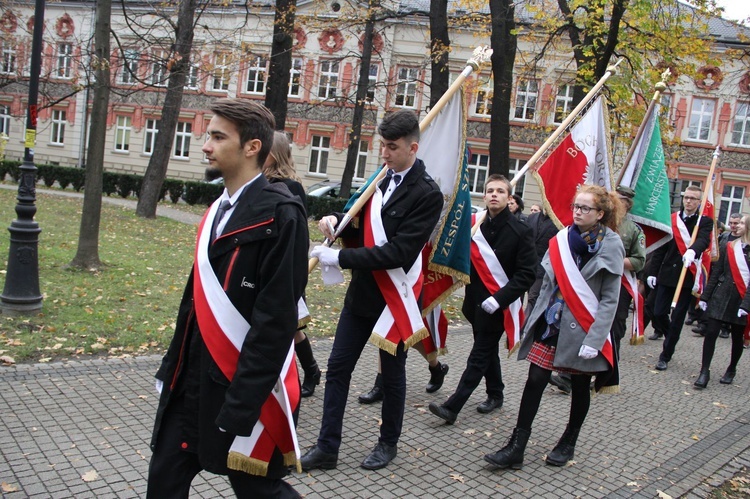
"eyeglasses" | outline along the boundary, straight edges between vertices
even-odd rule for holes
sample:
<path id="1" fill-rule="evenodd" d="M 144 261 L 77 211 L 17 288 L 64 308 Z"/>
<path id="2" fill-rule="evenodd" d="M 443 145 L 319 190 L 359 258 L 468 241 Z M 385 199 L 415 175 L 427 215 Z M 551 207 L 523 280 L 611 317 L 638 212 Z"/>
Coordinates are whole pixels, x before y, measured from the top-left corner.
<path id="1" fill-rule="evenodd" d="M 570 207 L 573 212 L 578 211 L 579 211 L 583 214 L 586 214 L 591 213 L 589 212 L 595 208 L 589 206 L 576 204 L 571 204 Z"/>
<path id="2" fill-rule="evenodd" d="M 683 200 L 688 201 L 700 201 L 700 198 L 698 198 L 690 196 L 683 196 Z"/>

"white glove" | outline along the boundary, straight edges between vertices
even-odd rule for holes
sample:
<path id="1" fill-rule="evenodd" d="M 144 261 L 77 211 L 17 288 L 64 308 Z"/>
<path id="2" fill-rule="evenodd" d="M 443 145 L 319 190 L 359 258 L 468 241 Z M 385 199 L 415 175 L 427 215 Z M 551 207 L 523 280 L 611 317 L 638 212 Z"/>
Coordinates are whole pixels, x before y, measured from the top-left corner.
<path id="1" fill-rule="evenodd" d="M 655 288 L 657 282 L 657 280 L 656 276 L 648 276 L 646 281 L 648 286 L 652 289 L 656 289 Z"/>
<path id="2" fill-rule="evenodd" d="M 700 300 L 698 304 L 699 308 L 703 311 L 706 311 L 707 307 L 707 302 L 702 300 Z"/>
<path id="3" fill-rule="evenodd" d="M 598 354 L 598 350 L 595 349 L 586 345 L 582 345 L 579 351 L 578 356 L 584 359 L 591 359 L 595 358 Z"/>
<path id="4" fill-rule="evenodd" d="M 155 379 L 155 387 L 156 391 L 160 394 L 162 393 L 164 383 L 163 381 L 159 379 Z"/>
<path id="5" fill-rule="evenodd" d="M 747 311 L 743 309 L 738 309 L 737 315 L 739 319 L 740 318 L 747 316 L 748 316 L 748 311 Z"/>
<path id="6" fill-rule="evenodd" d="M 340 250 L 335 250 L 331 248 L 321 245 L 314 247 L 310 254 L 310 256 L 314 258 L 318 258 L 321 265 L 326 266 L 332 266 L 339 267 L 339 254 Z"/>
<path id="7" fill-rule="evenodd" d="M 691 249 L 687 249 L 685 253 L 682 258 L 684 267 L 688 267 L 694 263 L 696 255 L 695 251 Z"/>
<path id="8" fill-rule="evenodd" d="M 484 311 L 489 314 L 493 314 L 501 307 L 494 297 L 490 297 L 482 302 L 481 306 Z"/>

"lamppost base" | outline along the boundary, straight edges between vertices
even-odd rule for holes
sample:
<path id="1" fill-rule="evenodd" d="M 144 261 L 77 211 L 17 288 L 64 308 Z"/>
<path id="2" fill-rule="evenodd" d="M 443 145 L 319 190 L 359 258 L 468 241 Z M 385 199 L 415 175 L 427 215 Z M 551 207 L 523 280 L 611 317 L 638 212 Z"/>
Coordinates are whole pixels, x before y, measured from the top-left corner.
<path id="1" fill-rule="evenodd" d="M 6 301 L 5 297 L 0 296 L 0 314 L 11 317 L 20 316 L 27 316 L 36 314 L 42 310 L 42 300 L 41 296 L 38 300 L 20 302 L 15 300 L 11 301 Z"/>

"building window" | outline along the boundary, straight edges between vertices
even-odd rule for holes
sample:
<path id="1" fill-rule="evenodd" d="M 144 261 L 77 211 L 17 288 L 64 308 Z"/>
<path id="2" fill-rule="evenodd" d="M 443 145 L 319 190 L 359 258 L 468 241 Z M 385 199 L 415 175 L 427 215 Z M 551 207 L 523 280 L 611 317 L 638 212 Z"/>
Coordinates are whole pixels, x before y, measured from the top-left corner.
<path id="1" fill-rule="evenodd" d="M 554 124 L 561 124 L 573 108 L 573 97 L 574 87 L 571 85 L 566 85 L 558 87 L 558 91 L 555 102 Z"/>
<path id="2" fill-rule="evenodd" d="M 313 135 L 312 137 L 310 158 L 308 172 L 316 174 L 326 174 L 327 170 L 327 165 L 330 148 L 330 137 L 328 137 Z"/>
<path id="3" fill-rule="evenodd" d="M 72 74 L 72 61 L 73 45 L 68 43 L 57 43 L 57 59 L 56 76 L 60 78 L 71 78 Z"/>
<path id="4" fill-rule="evenodd" d="M 509 180 L 512 180 L 518 171 L 527 163 L 523 160 L 511 158 L 509 168 Z M 513 188 L 512 194 L 517 194 L 523 198 L 525 186 L 525 180 L 526 178 L 524 174 L 519 180 Z"/>
<path id="5" fill-rule="evenodd" d="M 156 137 L 158 133 L 159 120 L 151 119 L 147 119 L 145 129 L 144 148 L 143 150 L 144 154 L 150 155 L 153 153 L 155 145 Z"/>
<path id="6" fill-rule="evenodd" d="M 661 118 L 662 122 L 667 124 L 672 125 L 671 116 L 671 107 L 673 98 L 673 94 L 662 94 L 660 101 L 659 117 Z"/>
<path id="7" fill-rule="evenodd" d="M 16 72 L 16 51 L 14 46 L 7 41 L 2 41 L 2 51 L 0 63 L 0 74 L 12 74 Z"/>
<path id="8" fill-rule="evenodd" d="M 9 106 L 2 105 L 0 108 L 0 134 L 5 134 L 6 136 L 10 136 L 10 125 L 11 121 L 10 108 Z"/>
<path id="9" fill-rule="evenodd" d="M 318 93 L 318 97 L 323 99 L 334 98 L 336 97 L 336 93 L 339 71 L 339 61 L 320 61 L 320 75 Z"/>
<path id="10" fill-rule="evenodd" d="M 395 105 L 400 107 L 411 108 L 415 108 L 415 102 L 417 86 L 418 69 L 414 68 L 400 68 L 398 72 Z"/>
<path id="11" fill-rule="evenodd" d="M 120 74 L 120 83 L 129 84 L 135 83 L 138 72 L 138 64 L 139 52 L 131 49 L 129 50 L 125 50 L 122 60 L 121 59 L 122 66 Z"/>
<path id="12" fill-rule="evenodd" d="M 288 97 L 299 97 L 301 94 L 301 81 L 303 62 L 301 58 L 292 58 L 292 65 L 290 71 L 290 77 Z"/>
<path id="13" fill-rule="evenodd" d="M 52 122 L 50 143 L 58 145 L 64 145 L 64 139 L 66 120 L 66 112 L 61 110 L 53 110 L 51 122 Z"/>
<path id="14" fill-rule="evenodd" d="M 518 84 L 516 96 L 516 103 L 514 116 L 516 119 L 529 121 L 534 119 L 538 94 L 538 84 L 536 80 L 521 80 Z"/>
<path id="15" fill-rule="evenodd" d="M 247 93 L 262 94 L 265 92 L 265 86 L 267 71 L 267 61 L 264 57 L 256 56 L 250 63 L 248 71 L 248 75 L 246 89 Z"/>
<path id="16" fill-rule="evenodd" d="M 476 104 L 474 110 L 475 115 L 488 117 L 491 116 L 492 108 L 492 101 L 494 85 L 492 78 L 489 78 L 477 88 Z"/>
<path id="17" fill-rule="evenodd" d="M 155 51 L 153 55 L 151 78 L 151 85 L 163 87 L 167 85 L 168 81 L 167 58 L 169 57 L 169 53 L 165 51 Z"/>
<path id="18" fill-rule="evenodd" d="M 185 122 L 178 122 L 175 135 L 174 146 L 174 157 L 179 158 L 189 158 L 191 134 L 192 124 Z"/>
<path id="19" fill-rule="evenodd" d="M 485 182 L 488 172 L 489 160 L 489 156 L 485 154 L 472 154 L 468 162 L 469 186 L 470 192 L 474 194 L 484 194 L 484 188 Z"/>
<path id="20" fill-rule="evenodd" d="M 369 68 L 368 83 L 366 98 L 365 100 L 370 103 L 374 101 L 378 80 L 379 68 L 378 64 L 371 64 Z"/>
<path id="21" fill-rule="evenodd" d="M 747 102 L 738 102 L 735 117 L 731 143 L 735 145 L 750 146 L 750 104 Z"/>
<path id="22" fill-rule="evenodd" d="M 118 116 L 117 118 L 115 132 L 115 143 L 114 147 L 115 151 L 125 152 L 129 151 L 130 136 L 132 128 L 131 125 L 131 118 L 127 116 Z"/>
<path id="23" fill-rule="evenodd" d="M 189 89 L 198 89 L 198 78 L 199 73 L 197 64 L 190 64 L 186 78 L 186 82 L 185 86 Z"/>
<path id="24" fill-rule="evenodd" d="M 221 53 L 216 55 L 215 65 L 213 71 L 213 80 L 212 89 L 216 91 L 227 91 L 229 87 L 230 76 L 229 59 L 229 54 Z"/>
<path id="25" fill-rule="evenodd" d="M 709 139 L 715 104 L 713 100 L 708 99 L 694 98 L 690 115 L 688 134 L 688 138 L 692 140 L 703 141 L 708 141 Z"/>
<path id="26" fill-rule="evenodd" d="M 739 186 L 725 185 L 723 188 L 718 221 L 728 225 L 730 215 L 734 213 L 742 213 L 743 209 L 744 187 Z"/>
<path id="27" fill-rule="evenodd" d="M 673 179 L 669 179 L 670 193 L 670 204 L 672 212 L 680 210 L 682 202 L 682 196 L 685 190 L 689 186 L 696 186 L 702 190 L 702 181 Z"/>
<path id="28" fill-rule="evenodd" d="M 356 166 L 355 171 L 354 178 L 359 179 L 366 179 L 366 169 L 368 156 L 369 146 L 369 141 L 360 140 Z"/>

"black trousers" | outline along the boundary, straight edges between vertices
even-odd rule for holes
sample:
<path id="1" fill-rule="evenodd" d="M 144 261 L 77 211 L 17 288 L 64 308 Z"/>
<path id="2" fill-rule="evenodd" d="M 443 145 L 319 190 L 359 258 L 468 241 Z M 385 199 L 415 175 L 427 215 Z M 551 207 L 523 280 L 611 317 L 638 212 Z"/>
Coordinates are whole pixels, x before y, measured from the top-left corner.
<path id="1" fill-rule="evenodd" d="M 728 324 L 708 318 L 704 339 L 702 354 L 702 364 L 701 369 L 709 369 L 714 355 L 716 342 L 720 331 L 726 324 L 731 332 L 731 342 L 732 340 L 730 362 L 727 371 L 735 371 L 744 349 L 744 333 L 745 325 L 739 324 Z"/>
<path id="2" fill-rule="evenodd" d="M 691 305 L 693 297 L 690 290 L 692 286 L 692 279 L 690 279 L 690 283 L 682 288 L 675 307 L 672 311 L 670 317 L 669 313 L 676 288 L 657 284 L 655 291 L 657 295 L 654 306 L 654 323 L 656 330 L 656 324 L 657 318 L 669 317 L 665 338 L 663 344 L 663 349 L 660 355 L 660 360 L 667 362 L 671 361 L 673 355 L 680 338 L 681 332 L 688 310 Z"/>
<path id="3" fill-rule="evenodd" d="M 621 286 L 618 304 L 612 326 L 612 331 L 616 346 L 616 350 L 619 359 L 620 346 L 621 341 L 625 336 L 627 332 L 626 323 L 630 310 L 629 309 L 632 298 L 625 287 Z"/>
<path id="4" fill-rule="evenodd" d="M 177 499 L 188 498 L 192 480 L 203 469 L 196 453 L 182 450 L 181 446 L 183 433 L 182 422 L 185 415 L 181 404 L 173 403 L 167 410 L 163 417 L 156 447 L 150 462 L 146 498 L 151 499 Z M 272 479 L 251 475 L 239 471 L 229 470 L 228 477 L 233 490 L 238 498 L 249 499 L 294 499 L 302 497 L 288 483 L 281 479 Z"/>
<path id="5" fill-rule="evenodd" d="M 352 374 L 359 358 L 373 331 L 378 318 L 371 318 L 354 315 L 345 305 L 340 316 L 327 368 L 322 422 L 317 444 L 322 451 L 329 453 L 337 453 L 340 447 L 343 421 Z M 384 395 L 381 412 L 380 441 L 389 445 L 397 445 L 402 429 L 406 390 L 406 380 L 405 367 L 407 355 L 403 347 L 403 343 L 399 343 L 395 356 L 380 349 L 380 361 Z"/>
<path id="6" fill-rule="evenodd" d="M 466 367 L 455 391 L 443 405 L 455 413 L 459 413 L 473 392 L 477 387 L 484 376 L 486 380 L 487 397 L 502 400 L 504 385 L 502 380 L 501 367 L 498 352 L 502 332 L 473 331 L 474 337 L 474 343 L 468 358 Z"/>

